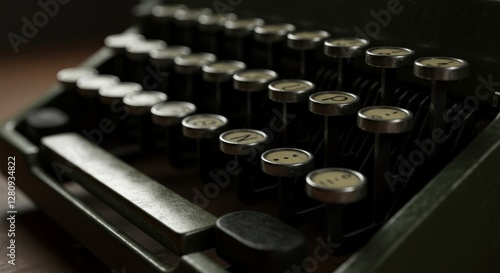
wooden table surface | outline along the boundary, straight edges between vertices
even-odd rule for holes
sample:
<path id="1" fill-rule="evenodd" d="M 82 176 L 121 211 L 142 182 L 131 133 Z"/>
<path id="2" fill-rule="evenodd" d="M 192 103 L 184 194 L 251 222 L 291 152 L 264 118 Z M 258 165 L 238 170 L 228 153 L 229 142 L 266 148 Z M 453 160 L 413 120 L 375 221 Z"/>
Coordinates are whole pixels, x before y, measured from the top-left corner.
<path id="1" fill-rule="evenodd" d="M 39 211 L 36 207 L 20 189 L 16 189 L 16 204 L 18 212 L 16 216 L 16 266 L 7 263 L 7 237 L 8 223 L 6 219 L 7 203 L 7 186 L 5 177 L 0 174 L 0 272 L 6 273 L 23 272 L 51 273 L 62 272 L 110 272 L 109 270 L 103 271 L 103 265 L 64 231 L 59 228 L 49 217 Z M 11 117 L 36 100 L 50 88 L 56 82 L 55 75 L 61 69 L 78 65 L 101 46 L 102 40 L 99 36 L 99 39 L 80 41 L 64 41 L 38 45 L 25 45 L 17 55 L 12 50 L 0 51 L 0 121 L 2 122 Z M 7 158 L 2 158 L 0 162 L 5 163 Z M 2 153 L 0 157 L 7 157 Z"/>

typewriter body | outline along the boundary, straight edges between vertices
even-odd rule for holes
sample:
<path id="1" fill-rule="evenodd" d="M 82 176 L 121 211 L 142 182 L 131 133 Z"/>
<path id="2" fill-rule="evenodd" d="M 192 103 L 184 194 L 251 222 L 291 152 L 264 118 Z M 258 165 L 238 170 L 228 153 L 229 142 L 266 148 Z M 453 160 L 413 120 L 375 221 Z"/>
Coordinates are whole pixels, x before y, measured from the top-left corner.
<path id="1" fill-rule="evenodd" d="M 81 65 L 107 75 L 117 75 L 122 82 L 138 82 L 144 91 L 159 90 L 171 100 L 192 102 L 198 109 L 189 114 L 223 114 L 229 125 L 222 131 L 200 131 L 176 120 L 176 128 L 168 127 L 172 121 L 153 121 L 151 112 L 120 100 L 116 105 L 87 95 L 92 89 L 61 81 L 33 106 L 1 125 L 0 137 L 1 154 L 16 157 L 16 184 L 45 212 L 115 272 L 351 272 L 496 272 L 500 266 L 500 186 L 496 171 L 500 162 L 497 78 L 500 73 L 498 45 L 500 38 L 497 28 L 500 6 L 497 1 L 318 1 L 274 1 L 224 0 L 207 1 L 187 0 L 166 5 L 182 4 L 186 16 L 161 17 L 160 2 L 143 1 L 132 9 L 136 21 L 124 32 L 167 41 L 166 48 L 186 46 L 193 52 L 207 52 L 208 62 L 233 59 L 232 66 L 244 63 L 243 70 L 235 70 L 228 81 L 209 80 L 200 67 L 196 69 L 178 59 L 143 59 L 107 44 Z M 236 84 L 235 74 L 248 70 L 262 72 L 275 80 L 300 79 L 315 84 L 310 96 L 323 91 L 346 91 L 360 98 L 360 108 L 338 122 L 335 115 L 312 113 L 308 98 L 299 101 L 271 100 L 267 80 L 264 91 L 250 88 L 251 77 Z M 308 172 L 327 167 L 340 167 L 357 171 L 366 177 L 367 189 L 362 198 L 351 204 L 330 204 L 315 200 L 311 190 L 306 193 L 306 176 Z M 321 30 L 328 33 L 317 46 L 306 49 L 290 48 L 286 35 L 281 39 L 256 41 L 254 28 L 225 30 L 226 26 L 203 25 L 198 17 L 233 13 L 239 18 L 262 18 L 264 25 L 290 23 L 296 27 L 287 32 Z M 412 129 L 390 134 L 364 127 L 357 110 L 384 105 L 381 90 L 382 73 L 386 88 L 394 88 L 393 109 L 406 109 L 412 112 Z M 447 81 L 414 76 L 413 59 L 446 56 L 466 60 L 469 66 L 468 77 Z M 366 49 L 382 46 L 394 46 L 412 49 L 415 53 L 410 65 L 389 71 L 365 64 Z M 243 128 L 260 129 L 269 140 L 263 149 L 253 147 L 253 159 L 243 162 L 250 154 L 235 155 L 234 146 L 221 144 L 218 137 L 222 133 Z M 285 148 L 301 148 L 290 155 L 308 151 L 314 159 L 305 172 L 296 164 L 286 169 L 264 160 L 267 150 Z M 355 37 L 370 43 L 348 58 L 326 56 L 324 42 L 336 37 Z M 379 192 L 373 184 L 383 168 L 391 200 L 381 214 L 372 208 Z M 68 189 L 67 184 L 77 182 L 99 206 L 93 206 Z M 439 113 L 438 93 L 447 93 L 442 106 L 446 121 L 440 127 L 432 122 L 434 113 Z M 332 240 L 338 222 L 343 222 L 347 230 L 340 240 Z M 340 132 L 333 144 L 323 133 L 328 126 Z M 305 206 L 304 217 L 287 210 L 286 205 Z M 303 253 L 293 245 L 297 233 L 304 235 Z M 442 142 L 433 138 L 436 127 L 448 137 Z M 244 182 L 262 184 L 262 196 Z M 290 266 L 275 271 L 273 261 Z M 190 10 L 200 9 L 195 19 L 188 17 Z M 295 189 L 284 189 L 287 182 L 295 185 Z M 332 148 L 339 156 L 328 157 Z M 7 174 L 6 164 L 2 164 L 2 172 Z M 166 99 L 155 94 L 159 102 Z M 396 86 L 387 85 L 390 78 Z M 345 216 L 337 216 L 342 208 Z"/>

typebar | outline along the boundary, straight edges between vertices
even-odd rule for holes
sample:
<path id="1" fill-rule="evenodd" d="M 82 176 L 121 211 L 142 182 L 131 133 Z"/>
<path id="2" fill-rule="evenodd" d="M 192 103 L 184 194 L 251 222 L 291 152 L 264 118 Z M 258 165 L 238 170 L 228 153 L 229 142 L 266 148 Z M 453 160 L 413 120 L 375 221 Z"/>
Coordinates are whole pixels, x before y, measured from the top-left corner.
<path id="1" fill-rule="evenodd" d="M 175 253 L 180 255 L 210 248 L 214 246 L 214 226 L 216 218 L 164 186 L 135 169 L 76 133 L 65 133 L 42 138 L 43 150 L 54 170 L 76 181 L 93 194 L 166 247 Z"/>

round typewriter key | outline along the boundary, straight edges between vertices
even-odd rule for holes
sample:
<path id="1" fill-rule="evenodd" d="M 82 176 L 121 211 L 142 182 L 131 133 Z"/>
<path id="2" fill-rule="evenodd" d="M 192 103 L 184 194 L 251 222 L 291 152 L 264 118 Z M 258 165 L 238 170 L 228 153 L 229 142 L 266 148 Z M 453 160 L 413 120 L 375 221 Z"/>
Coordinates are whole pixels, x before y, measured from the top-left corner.
<path id="1" fill-rule="evenodd" d="M 247 129 L 237 129 L 223 132 L 219 137 L 219 147 L 222 152 L 229 155 L 233 155 L 240 169 L 241 170 L 231 175 L 236 187 L 236 195 L 240 202 L 244 204 L 254 204 L 276 195 L 277 184 L 273 181 L 268 181 L 262 176 L 264 175 L 259 169 L 259 161 L 255 159 L 260 157 L 267 145 L 268 138 L 267 134 L 259 130 Z"/>
<path id="2" fill-rule="evenodd" d="M 278 79 L 278 74 L 272 70 L 258 69 L 246 69 L 236 72 L 233 76 L 233 87 L 239 91 L 246 92 L 246 120 L 247 126 L 252 127 L 257 119 L 257 117 L 253 117 L 253 114 L 257 115 L 257 108 L 254 112 L 253 106 L 257 104 L 251 102 L 256 99 L 251 93 L 262 91 L 266 90 L 269 83 L 274 80 Z"/>
<path id="3" fill-rule="evenodd" d="M 196 144 L 194 140 L 185 138 L 182 133 L 182 125 L 181 125 L 183 118 L 196 112 L 197 108 L 194 104 L 188 102 L 178 101 L 169 101 L 156 104 L 151 108 L 152 122 L 158 126 L 163 127 L 165 132 L 166 154 L 171 165 L 176 168 L 184 168 L 195 164 L 196 160 Z"/>
<path id="4" fill-rule="evenodd" d="M 284 127 L 283 136 L 283 145 L 288 145 L 288 140 L 289 128 L 287 125 L 287 118 L 292 111 L 292 115 L 300 114 L 298 112 L 293 113 L 293 106 L 290 110 L 288 106 L 289 103 L 296 104 L 300 102 L 306 101 L 309 96 L 315 89 L 315 85 L 308 81 L 297 79 L 286 79 L 284 80 L 279 80 L 271 82 L 268 86 L 268 95 L 269 99 L 273 101 L 282 103 L 282 119 L 281 121 Z"/>
<path id="5" fill-rule="evenodd" d="M 306 59 L 306 51 L 317 49 L 322 43 L 326 39 L 331 35 L 328 32 L 320 30 L 311 30 L 307 31 L 298 31 L 292 32 L 287 35 L 287 46 L 292 49 L 300 51 L 300 74 L 303 79 L 306 75 L 306 66 L 307 68 Z"/>
<path id="6" fill-rule="evenodd" d="M 120 53 L 125 52 L 126 46 L 136 41 L 138 41 L 145 40 L 144 36 L 140 34 L 136 33 L 128 32 L 123 32 L 125 33 L 114 34 L 106 36 L 104 40 L 104 44 L 106 47 L 111 49 L 118 53 Z"/>
<path id="7" fill-rule="evenodd" d="M 446 110 L 446 90 L 443 82 L 446 81 L 460 80 L 468 77 L 469 71 L 469 64 L 465 61 L 460 59 L 445 57 L 426 57 L 415 60 L 413 73 L 418 77 L 427 80 L 431 80 L 431 120 L 431 130 L 438 129 L 436 128 L 444 129 L 445 127 L 444 115 Z"/>
<path id="8" fill-rule="evenodd" d="M 455 58 L 443 57 L 424 57 L 426 58 L 421 58 L 415 61 L 414 66 L 414 74 L 418 77 L 424 79 L 436 81 L 446 81 L 459 80 L 468 77 L 469 71 L 469 66 L 468 62 L 460 59 Z"/>
<path id="9" fill-rule="evenodd" d="M 384 174 L 390 170 L 391 166 L 391 143 L 392 137 L 388 134 L 397 134 L 406 132 L 412 129 L 413 125 L 413 114 L 408 110 L 396 107 L 384 106 L 374 106 L 361 109 L 358 113 L 358 117 L 357 124 L 360 129 L 370 132 L 375 133 L 374 156 L 374 169 L 373 212 L 375 223 L 380 223 L 384 221 L 387 214 L 393 198 L 389 185 L 386 181 Z"/>
<path id="10" fill-rule="evenodd" d="M 264 132 L 258 130 L 248 129 L 236 129 L 234 130 L 226 131 L 219 136 L 220 145 L 219 146 L 222 152 L 228 154 L 237 156 L 244 155 L 255 154 L 256 151 L 261 152 L 264 148 L 268 138 Z"/>
<path id="11" fill-rule="evenodd" d="M 116 84 L 120 82 L 119 78 L 115 76 L 111 75 L 89 75 L 81 77 L 77 80 L 78 94 L 84 97 L 93 98 L 97 98 L 99 89 L 103 86 L 111 84 Z"/>
<path id="12" fill-rule="evenodd" d="M 96 69 L 88 67 L 73 67 L 71 68 L 67 68 L 60 70 L 57 74 L 57 80 L 65 86 L 65 88 L 72 88 L 76 87 L 77 80 L 85 76 L 93 75 L 97 75 L 99 73 Z"/>
<path id="13" fill-rule="evenodd" d="M 126 95 L 123 99 L 124 104 L 128 107 L 132 115 L 145 115 L 149 113 L 151 107 L 156 104 L 167 100 L 167 96 L 164 93 L 156 91 L 143 91 L 143 92 Z"/>
<path id="14" fill-rule="evenodd" d="M 267 25 L 259 26 L 255 27 L 254 32 L 254 36 L 257 41 L 265 43 L 275 43 L 284 40 L 289 32 L 295 31 L 295 26 L 291 24 L 265 24 Z"/>
<path id="15" fill-rule="evenodd" d="M 155 142 L 150 114 L 150 110 L 152 106 L 158 103 L 163 102 L 167 100 L 167 96 L 163 93 L 158 91 L 143 91 L 143 92 L 126 95 L 123 99 L 123 102 L 127 107 L 129 111 L 132 116 L 139 120 L 139 141 L 144 152 L 150 152 L 154 150 Z"/>
<path id="16" fill-rule="evenodd" d="M 203 66 L 203 80 L 210 82 L 215 83 L 215 102 L 214 109 L 216 113 L 221 113 L 222 109 L 222 88 L 221 84 L 224 82 L 228 82 L 232 80 L 233 74 L 238 71 L 246 68 L 245 63 L 238 61 L 227 60 L 229 61 L 218 61 L 207 64 Z"/>
<path id="17" fill-rule="evenodd" d="M 363 54 L 365 48 L 368 46 L 369 42 L 365 39 L 350 37 L 344 37 L 340 38 L 332 38 L 324 41 L 324 51 L 325 55 L 335 58 L 351 58 L 359 56 Z"/>
<path id="18" fill-rule="evenodd" d="M 395 90 L 396 90 L 396 84 L 397 68 L 410 66 L 413 62 L 415 53 L 411 49 L 400 47 L 385 46 L 383 47 L 376 47 L 366 50 L 365 57 L 365 61 L 368 65 L 381 68 L 381 85 L 380 89 L 382 105 L 397 105 Z"/>
<path id="19" fill-rule="evenodd" d="M 210 9 L 204 8 L 197 8 L 195 9 L 189 8 L 185 9 L 180 9 L 176 10 L 174 16 L 176 20 L 176 24 L 180 26 L 187 27 L 191 27 L 196 24 L 201 16 L 208 16 L 212 15 L 212 11 Z"/>
<path id="20" fill-rule="evenodd" d="M 180 4 L 162 4 L 160 5 L 156 5 L 152 8 L 151 13 L 154 21 L 160 24 L 160 37 L 169 43 L 174 41 L 175 36 L 177 31 L 173 26 L 174 16 L 177 11 L 187 9 L 187 6 Z"/>
<path id="21" fill-rule="evenodd" d="M 324 150 L 324 166 L 330 166 L 339 165 L 341 160 L 340 149 L 340 134 L 343 129 L 347 127 L 350 120 L 343 119 L 342 117 L 356 114 L 360 107 L 360 100 L 358 96 L 351 93 L 340 91 L 326 91 L 322 92 L 316 93 L 309 97 L 309 103 L 308 107 L 310 111 L 316 114 L 324 116 L 324 140 L 323 144 Z"/>
<path id="22" fill-rule="evenodd" d="M 367 194 L 367 178 L 362 174 L 353 170 L 342 168 L 326 168 L 313 171 L 306 176 L 306 192 L 308 196 L 315 200 L 325 203 L 325 213 L 328 238 L 333 242 L 340 245 L 346 241 L 354 239 L 352 233 L 346 232 L 346 226 L 344 223 L 346 211 L 344 209 L 345 205 L 357 202 L 365 198 Z"/>
<path id="23" fill-rule="evenodd" d="M 149 52 L 150 63 L 158 66 L 162 68 L 166 68 L 173 64 L 176 57 L 181 56 L 187 55 L 191 54 L 191 48 L 184 46 L 167 46 L 169 47 L 158 49 L 154 49 Z"/>
<path id="24" fill-rule="evenodd" d="M 199 114 L 195 115 L 189 116 L 182 120 L 183 130 L 183 134 L 187 137 L 195 139 L 212 138 L 218 136 L 221 132 L 227 125 L 228 121 L 224 116 L 213 114 Z"/>
<path id="25" fill-rule="evenodd" d="M 163 24 L 171 22 L 171 21 L 174 17 L 175 13 L 179 10 L 186 10 L 187 8 L 188 7 L 182 4 L 170 4 L 168 5 L 156 5 L 153 7 L 151 12 L 156 22 L 163 23 Z"/>
<path id="26" fill-rule="evenodd" d="M 201 43 L 199 43 L 198 39 L 200 35 L 196 32 L 197 28 L 194 27 L 198 24 L 198 19 L 203 15 L 212 15 L 212 10 L 205 8 L 197 8 L 193 9 L 191 8 L 176 11 L 174 17 L 175 15 L 175 25 L 181 29 L 177 34 L 180 36 L 180 44 L 186 45 L 198 50 L 200 49 L 205 49 L 197 46 Z"/>
<path id="27" fill-rule="evenodd" d="M 282 41 L 286 40 L 286 35 L 290 32 L 295 31 L 295 26 L 291 24 L 268 24 L 256 27 L 254 30 L 254 37 L 256 41 L 267 44 L 267 57 L 266 55 L 267 62 L 267 68 L 272 69 L 274 68 L 274 64 L 279 62 L 280 55 L 276 51 L 282 49 L 275 49 L 275 44 Z"/>
<path id="28" fill-rule="evenodd" d="M 286 79 L 284 80 L 279 80 L 271 82 L 268 86 L 268 97 L 272 100 L 277 102 L 288 103 L 295 103 L 305 101 L 314 90 L 316 86 L 311 82 L 307 81 L 298 79 Z"/>
<path id="29" fill-rule="evenodd" d="M 275 149 L 269 150 L 262 154 L 261 159 L 261 167 L 264 172 L 270 175 L 280 177 L 295 177 L 303 175 L 311 171 L 314 165 L 313 156 L 312 154 L 304 150 L 293 148 L 279 148 Z"/>
<path id="30" fill-rule="evenodd" d="M 218 160 L 217 159 L 220 154 L 219 149 L 213 150 L 219 145 L 216 145 L 217 137 L 227 128 L 228 121 L 224 116 L 213 114 L 198 114 L 186 117 L 182 121 L 182 131 L 183 135 L 191 139 L 195 139 L 197 142 L 197 156 L 199 175 L 202 181 L 207 182 L 212 181 L 209 174 L 213 171 L 213 167 Z"/>
<path id="31" fill-rule="evenodd" d="M 292 32 L 287 35 L 287 44 L 289 48 L 302 51 L 315 49 L 319 47 L 323 41 L 323 40 L 327 39 L 330 35 L 328 32 L 320 30 L 311 30 L 309 31 L 298 31 Z"/>
<path id="32" fill-rule="evenodd" d="M 265 21 L 259 18 L 244 18 L 242 19 L 241 19 L 226 21 L 224 25 L 226 35 L 230 37 L 240 38 L 243 37 L 251 35 L 252 33 L 256 27 L 264 25 Z"/>
<path id="33" fill-rule="evenodd" d="M 117 100 L 122 100 L 125 96 L 142 91 L 142 87 L 140 84 L 131 82 L 120 82 L 120 83 L 104 85 L 98 90 L 100 102 L 106 105 L 111 105 Z"/>
<path id="34" fill-rule="evenodd" d="M 205 14 L 201 15 L 198 19 L 199 29 L 205 32 L 215 32 L 219 30 L 224 26 L 227 21 L 234 21 L 238 18 L 236 14 L 232 13 L 226 13 L 222 14 Z"/>
<path id="35" fill-rule="evenodd" d="M 158 125 L 167 127 L 181 123 L 183 118 L 196 112 L 196 107 L 193 103 L 178 101 L 169 101 L 156 104 L 151 108 L 152 118 L 153 123 Z"/>
<path id="36" fill-rule="evenodd" d="M 343 37 L 339 38 L 332 38 L 324 41 L 324 51 L 325 55 L 334 58 L 338 59 L 338 84 L 337 89 L 341 90 L 346 87 L 349 88 L 352 81 L 351 77 L 352 63 L 349 59 L 362 55 L 365 49 L 369 45 L 369 41 L 360 38 L 350 37 Z"/>
<path id="37" fill-rule="evenodd" d="M 375 47 L 367 49 L 365 55 L 365 61 L 368 65 L 380 68 L 396 68 L 405 67 L 409 66 L 413 64 L 413 60 L 415 53 L 413 50 L 407 48 L 390 46 L 385 46 L 381 47 Z"/>
<path id="38" fill-rule="evenodd" d="M 99 119 L 102 115 L 98 99 L 98 90 L 103 86 L 111 84 L 116 84 L 120 82 L 118 77 L 111 75 L 88 75 L 82 77 L 77 80 L 77 93 L 79 96 L 76 100 L 75 108 L 77 111 L 78 126 L 85 128 L 94 128 L 98 125 Z"/>
<path id="39" fill-rule="evenodd" d="M 177 56 L 174 60 L 176 72 L 183 74 L 192 74 L 201 71 L 202 67 L 208 63 L 216 61 L 216 55 L 209 53 L 191 53 L 193 54 Z"/>
<path id="40" fill-rule="evenodd" d="M 340 168 L 326 168 L 317 170 L 316 170 L 308 174 L 306 178 L 306 193 L 312 198 L 319 201 L 331 204 L 347 204 L 359 201 L 365 197 L 367 193 L 367 185 L 365 176 L 358 172 L 352 170 Z"/>
<path id="41" fill-rule="evenodd" d="M 216 55 L 209 53 L 191 53 L 193 54 L 179 56 L 174 59 L 175 66 L 175 70 L 178 74 L 185 75 L 185 91 L 179 94 L 179 97 L 183 100 L 189 101 L 194 103 L 198 106 L 202 104 L 202 100 L 201 95 L 195 95 L 194 92 L 195 88 L 195 84 L 200 81 L 202 68 L 206 64 L 216 61 Z"/>
<path id="42" fill-rule="evenodd" d="M 246 59 L 245 53 L 248 49 L 251 40 L 246 41 L 249 43 L 244 42 L 244 39 L 250 37 L 256 27 L 264 25 L 264 20 L 257 18 L 246 18 L 242 19 L 238 19 L 233 21 L 226 21 L 224 25 L 224 31 L 227 36 L 234 38 L 236 42 L 235 47 L 235 59 L 243 61 L 251 61 Z"/>
<path id="43" fill-rule="evenodd" d="M 261 168 L 264 173 L 278 178 L 278 182 L 279 200 L 278 207 L 278 216 L 284 221 L 291 224 L 299 224 L 304 222 L 310 216 L 314 209 L 308 206 L 304 210 L 304 205 L 308 199 L 304 191 L 304 179 L 299 179 L 314 169 L 314 157 L 310 152 L 295 148 L 277 148 L 264 152 L 261 156 Z"/>
<path id="44" fill-rule="evenodd" d="M 164 48 L 168 45 L 162 40 L 158 40 L 152 39 L 150 40 L 137 40 L 133 41 L 126 45 L 126 49 L 127 55 L 131 60 L 137 61 L 141 61 L 145 60 L 149 57 L 149 53 L 151 50 Z"/>
<path id="45" fill-rule="evenodd" d="M 247 92 L 256 92 L 265 90 L 270 81 L 272 81 L 278 78 L 278 74 L 274 71 L 262 69 L 245 69 L 247 70 L 242 70 L 238 72 L 233 75 L 233 84 L 235 89 L 240 91 Z"/>
<path id="46" fill-rule="evenodd" d="M 368 107 L 361 109 L 358 113 L 358 126 L 363 130 L 374 133 L 389 134 L 399 134 L 411 130 L 413 125 L 413 114 L 408 110 L 396 107 L 384 106 L 374 106 L 372 107 Z"/>

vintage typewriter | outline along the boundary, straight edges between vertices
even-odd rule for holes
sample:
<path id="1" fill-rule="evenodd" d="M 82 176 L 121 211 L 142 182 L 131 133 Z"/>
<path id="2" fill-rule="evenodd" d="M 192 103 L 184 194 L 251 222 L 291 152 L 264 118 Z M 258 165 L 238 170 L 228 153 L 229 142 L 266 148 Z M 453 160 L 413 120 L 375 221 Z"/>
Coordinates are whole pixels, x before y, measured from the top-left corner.
<path id="1" fill-rule="evenodd" d="M 103 48 L 78 67 L 61 70 L 57 76 L 59 83 L 34 105 L 1 127 L 0 146 L 4 155 L 16 156 L 17 184 L 46 213 L 115 272 L 497 272 L 500 249 L 500 188 L 496 170 L 500 161 L 497 81 L 500 34 L 497 29 L 499 5 L 497 1 L 339 1 L 259 1 L 241 0 L 142 2 L 131 9 L 136 21 L 122 33 L 110 34 L 103 43 Z M 68 189 L 70 183 L 81 185 L 99 206 L 94 206 Z M 10 171 L 2 164 L 3 173 Z"/>

